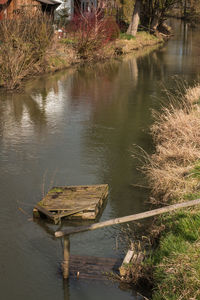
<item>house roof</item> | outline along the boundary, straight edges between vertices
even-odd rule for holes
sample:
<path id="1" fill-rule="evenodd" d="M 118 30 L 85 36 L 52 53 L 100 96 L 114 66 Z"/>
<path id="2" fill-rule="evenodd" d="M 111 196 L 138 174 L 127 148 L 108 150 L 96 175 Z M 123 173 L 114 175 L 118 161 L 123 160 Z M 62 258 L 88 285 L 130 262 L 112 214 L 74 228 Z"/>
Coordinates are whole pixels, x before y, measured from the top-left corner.
<path id="1" fill-rule="evenodd" d="M 39 2 L 46 5 L 54 5 L 58 6 L 62 3 L 61 2 L 54 0 L 36 0 Z M 5 0 L 0 0 L 0 1 L 4 1 Z"/>
<path id="2" fill-rule="evenodd" d="M 2 5 L 8 2 L 6 1 L 8 0 L 0 0 L 0 5 Z"/>

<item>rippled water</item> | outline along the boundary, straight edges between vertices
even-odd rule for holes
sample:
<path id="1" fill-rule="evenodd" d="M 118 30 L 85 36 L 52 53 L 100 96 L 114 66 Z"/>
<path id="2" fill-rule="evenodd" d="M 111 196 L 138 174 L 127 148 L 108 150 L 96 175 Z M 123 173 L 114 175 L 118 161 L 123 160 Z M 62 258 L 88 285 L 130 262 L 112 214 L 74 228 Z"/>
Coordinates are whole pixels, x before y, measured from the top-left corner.
<path id="1" fill-rule="evenodd" d="M 63 282 L 59 269 L 62 258 L 62 242 L 53 238 L 52 231 L 58 227 L 41 222 L 32 222 L 32 207 L 52 185 L 69 185 L 109 183 L 110 191 L 107 205 L 100 220 L 136 213 L 146 209 L 145 205 L 148 195 L 146 190 L 132 188 L 132 183 L 137 183 L 142 179 L 136 168 L 137 162 L 132 157 L 135 143 L 149 152 L 152 148 L 151 139 L 148 133 L 148 128 L 152 121 L 151 109 L 160 107 L 164 87 L 175 88 L 175 75 L 185 79 L 190 83 L 198 79 L 200 62 L 199 57 L 200 38 L 197 30 L 192 30 L 181 22 L 170 20 L 176 31 L 175 35 L 164 47 L 138 59 L 130 56 L 122 61 L 113 61 L 90 68 L 72 69 L 32 80 L 27 83 L 23 92 L 13 94 L 0 92 L 0 199 L 1 203 L 0 212 L 0 265 L 1 271 L 0 286 L 2 299 L 11 300 L 63 299 L 68 300 L 87 299 L 136 299 L 134 292 L 119 289 L 117 284 L 110 283 L 79 281 L 70 280 L 68 284 Z M 71 253 L 75 254 L 108 257 L 119 257 L 122 253 L 122 249 L 116 250 L 116 237 L 120 227 L 115 227 L 77 235 L 71 238 Z"/>

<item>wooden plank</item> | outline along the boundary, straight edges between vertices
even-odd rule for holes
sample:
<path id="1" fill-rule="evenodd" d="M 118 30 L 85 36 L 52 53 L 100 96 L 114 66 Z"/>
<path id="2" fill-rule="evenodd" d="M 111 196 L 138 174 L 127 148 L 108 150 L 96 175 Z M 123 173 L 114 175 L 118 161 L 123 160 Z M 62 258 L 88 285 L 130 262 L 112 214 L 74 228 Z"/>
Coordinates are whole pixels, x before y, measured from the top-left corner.
<path id="1" fill-rule="evenodd" d="M 127 222 L 139 220 L 147 218 L 165 213 L 173 211 L 179 209 L 189 207 L 200 204 L 200 199 L 196 199 L 196 200 L 180 203 L 149 211 L 144 212 L 119 218 L 112 219 L 107 221 L 96 223 L 88 226 L 84 226 L 73 228 L 68 229 L 61 231 L 54 232 L 56 237 L 61 237 L 63 236 L 72 234 L 86 231 L 90 231 L 105 227 L 123 223 L 127 223 Z"/>
<path id="2" fill-rule="evenodd" d="M 43 207 L 39 205 L 35 205 L 35 208 L 39 211 L 43 213 L 43 214 L 47 216 L 54 221 L 55 219 L 55 215 L 54 215 L 48 211 L 48 210 Z"/>
<path id="3" fill-rule="evenodd" d="M 76 207 L 77 205 L 75 207 L 73 206 L 59 206 L 61 207 L 55 206 L 56 207 L 52 206 L 44 206 L 45 209 L 49 211 L 70 211 L 79 210 L 94 211 L 96 207 L 96 205 L 94 206 L 89 204 L 86 206 L 87 205 L 81 206 Z"/>
<path id="4" fill-rule="evenodd" d="M 77 206 L 77 202 L 76 204 L 75 202 L 73 206 L 73 202 L 71 205 L 61 204 L 60 205 L 56 203 L 53 205 L 45 205 L 43 206 L 46 210 L 51 211 L 49 210 L 55 211 L 64 210 L 62 211 L 66 210 L 65 211 L 78 209 L 91 210 L 95 210 L 95 209 L 97 205 L 96 203 L 92 203 L 88 202 L 89 203 L 81 203 L 81 205 Z"/>
<path id="5" fill-rule="evenodd" d="M 103 185 L 83 186 L 53 187 L 48 193 L 38 204 L 40 211 L 43 210 L 42 212 L 47 216 L 54 220 L 55 222 L 64 217 L 76 218 L 89 219 L 95 219 L 99 211 L 99 208 L 102 207 L 103 201 L 108 194 L 108 184 Z M 53 214 L 50 212 L 54 212 Z"/>
<path id="6" fill-rule="evenodd" d="M 132 250 L 128 250 L 128 251 L 122 263 L 122 264 L 119 269 L 120 275 L 121 276 L 125 276 L 127 271 L 127 263 L 128 265 L 133 257 L 134 253 L 134 251 Z"/>
<path id="7" fill-rule="evenodd" d="M 130 263 L 131 260 L 133 256 L 134 252 L 133 250 L 128 250 L 128 251 L 123 261 L 123 264 L 127 264 Z"/>
<path id="8" fill-rule="evenodd" d="M 70 216 L 83 211 L 87 209 L 88 208 L 81 207 L 83 208 L 76 209 L 66 212 L 55 214 L 57 215 L 55 216 L 60 218 Z"/>

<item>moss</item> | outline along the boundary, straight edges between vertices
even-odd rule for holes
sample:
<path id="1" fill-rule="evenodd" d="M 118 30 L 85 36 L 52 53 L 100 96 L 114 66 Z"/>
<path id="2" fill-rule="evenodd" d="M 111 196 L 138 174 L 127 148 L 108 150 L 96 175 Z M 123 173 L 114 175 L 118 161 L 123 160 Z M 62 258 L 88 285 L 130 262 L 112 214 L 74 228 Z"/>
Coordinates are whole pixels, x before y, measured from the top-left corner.
<path id="1" fill-rule="evenodd" d="M 62 193 L 63 192 L 63 188 L 57 187 L 55 187 L 51 189 L 48 193 Z"/>

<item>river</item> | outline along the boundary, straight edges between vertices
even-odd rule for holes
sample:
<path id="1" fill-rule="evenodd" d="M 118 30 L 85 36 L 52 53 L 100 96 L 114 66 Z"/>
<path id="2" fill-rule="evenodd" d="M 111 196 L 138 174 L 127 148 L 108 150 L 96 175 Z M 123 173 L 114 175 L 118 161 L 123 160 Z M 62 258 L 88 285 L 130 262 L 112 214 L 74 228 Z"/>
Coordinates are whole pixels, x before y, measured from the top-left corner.
<path id="1" fill-rule="evenodd" d="M 68 283 L 63 281 L 60 269 L 63 254 L 61 240 L 54 238 L 50 232 L 58 228 L 53 225 L 47 225 L 45 221 L 36 222 L 32 221 L 32 207 L 52 185 L 74 185 L 108 183 L 110 191 L 106 207 L 100 220 L 123 216 L 143 211 L 149 207 L 146 203 L 148 196 L 147 190 L 134 188 L 131 184 L 141 182 L 142 176 L 136 169 L 138 161 L 132 158 L 136 144 L 148 152 L 152 152 L 152 143 L 148 130 L 152 122 L 151 109 L 160 107 L 163 102 L 163 88 L 169 88 L 173 91 L 176 87 L 176 78 L 187 80 L 189 84 L 198 79 L 200 67 L 200 39 L 198 30 L 193 30 L 180 21 L 169 20 L 176 33 L 163 47 L 140 58 L 131 56 L 118 61 L 112 61 L 98 65 L 93 68 L 83 67 L 78 70 L 72 69 L 50 75 L 46 75 L 27 82 L 24 91 L 20 93 L 7 93 L 0 91 L 0 203 L 0 281 L 1 299 L 10 300 L 26 300 L 53 299 L 60 300 L 143 299 L 133 291 L 120 289 L 118 283 L 77 280 L 70 279 Z M 81 233 L 71 238 L 71 253 L 104 257 L 120 257 L 123 253 L 123 247 L 115 247 L 122 242 L 116 239 L 121 229 L 117 226 L 109 229 L 102 229 L 92 232 Z"/>

